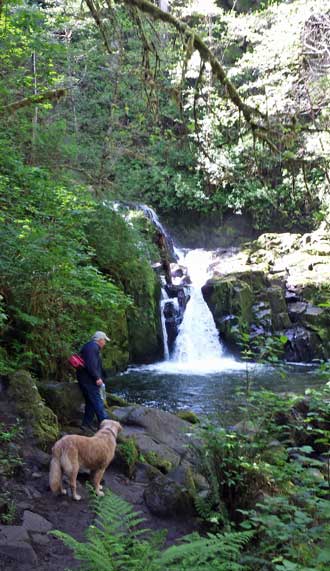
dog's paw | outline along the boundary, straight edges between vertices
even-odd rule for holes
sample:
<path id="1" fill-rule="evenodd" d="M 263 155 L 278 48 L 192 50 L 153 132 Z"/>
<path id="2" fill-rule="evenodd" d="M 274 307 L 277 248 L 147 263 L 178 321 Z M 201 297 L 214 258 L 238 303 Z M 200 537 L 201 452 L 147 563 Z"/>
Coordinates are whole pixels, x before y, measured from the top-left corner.
<path id="1" fill-rule="evenodd" d="M 100 491 L 96 492 L 97 495 L 101 497 L 103 497 L 105 495 L 103 491 L 99 490 Z"/>
<path id="2" fill-rule="evenodd" d="M 99 486 L 99 490 L 103 490 L 103 485 L 100 484 Z"/>
<path id="3" fill-rule="evenodd" d="M 61 494 L 63 495 L 67 495 L 67 490 L 65 489 L 61 489 Z"/>
<path id="4" fill-rule="evenodd" d="M 76 495 L 73 496 L 73 499 L 76 501 L 80 501 L 81 500 L 81 496 L 76 494 Z"/>

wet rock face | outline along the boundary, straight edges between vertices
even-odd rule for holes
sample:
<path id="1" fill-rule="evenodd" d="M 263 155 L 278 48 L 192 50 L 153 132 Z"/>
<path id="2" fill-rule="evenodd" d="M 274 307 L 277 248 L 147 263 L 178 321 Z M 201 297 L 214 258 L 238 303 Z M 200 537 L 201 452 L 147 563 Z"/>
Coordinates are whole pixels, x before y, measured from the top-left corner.
<path id="1" fill-rule="evenodd" d="M 312 332 L 298 325 L 294 327 L 286 330 L 286 335 L 288 339 L 285 355 L 288 361 L 303 362 L 309 362 L 313 360 L 315 354 L 319 353 L 317 336 Z"/>
<path id="2" fill-rule="evenodd" d="M 251 338 L 274 336 L 286 336 L 288 340 L 285 346 L 284 357 L 287 361 L 308 362 L 314 359 L 328 359 L 330 354 L 330 230 L 324 227 L 317 231 L 304 235 L 286 233 L 282 234 L 264 234 L 255 241 L 245 245 L 243 249 L 225 254 L 221 252 L 213 265 L 213 276 L 203 288 L 203 295 L 211 310 L 223 341 L 233 350 L 239 351 L 239 343 L 243 331 L 248 332 Z"/>
<path id="3" fill-rule="evenodd" d="M 171 264 L 172 269 L 172 282 L 177 281 L 181 285 L 176 285 L 172 283 L 165 286 L 165 290 L 169 298 L 169 300 L 164 303 L 163 312 L 167 336 L 167 341 L 169 353 L 173 352 L 175 341 L 179 331 L 179 327 L 182 322 L 186 306 L 190 298 L 187 288 L 183 284 L 189 281 L 185 268 L 182 268 L 176 264 Z"/>

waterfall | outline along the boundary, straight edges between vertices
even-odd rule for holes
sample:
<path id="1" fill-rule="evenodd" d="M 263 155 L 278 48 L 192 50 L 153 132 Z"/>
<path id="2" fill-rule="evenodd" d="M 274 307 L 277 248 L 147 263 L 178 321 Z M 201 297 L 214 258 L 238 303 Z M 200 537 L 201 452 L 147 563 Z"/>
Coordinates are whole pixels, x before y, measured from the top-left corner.
<path id="1" fill-rule="evenodd" d="M 122 215 L 128 224 L 132 225 L 130 213 L 133 211 L 139 210 L 143 212 L 144 216 L 149 219 L 156 229 L 160 235 L 164 237 L 165 247 L 174 261 L 177 258 L 172 239 L 160 221 L 156 213 L 152 208 L 145 204 L 128 202 L 120 201 L 114 201 L 106 200 L 102 203 L 107 207 Z"/>
<path id="2" fill-rule="evenodd" d="M 171 256 L 173 262 L 170 269 L 170 280 L 163 279 L 162 296 L 160 302 L 161 323 L 164 347 L 164 361 L 143 366 L 143 369 L 172 374 L 192 374 L 205 375 L 222 371 L 239 369 L 242 365 L 232 358 L 223 356 L 223 350 L 212 314 L 204 300 L 201 289 L 209 277 L 209 268 L 212 262 L 212 252 L 201 249 L 182 251 L 175 247 L 171 237 L 167 232 L 153 209 L 144 204 L 105 201 L 104 205 L 114 210 L 120 214 L 130 223 L 130 210 L 140 210 L 152 222 Z"/>
<path id="3" fill-rule="evenodd" d="M 152 223 L 158 231 L 164 238 L 166 243 L 166 247 L 175 260 L 176 255 L 175 254 L 174 247 L 172 239 L 160 221 L 155 211 L 150 207 L 144 204 L 137 204 L 135 208 L 142 210 L 144 214 Z"/>
<path id="4" fill-rule="evenodd" d="M 185 363 L 190 364 L 195 363 L 204 363 L 208 366 L 212 363 L 218 361 L 222 355 L 223 350 L 219 340 L 219 335 L 212 315 L 203 297 L 201 289 L 208 278 L 208 269 L 212 260 L 212 253 L 199 249 L 189 251 L 184 258 L 179 259 L 180 264 L 186 266 L 191 280 L 190 293 L 190 299 L 187 305 L 182 322 L 179 328 L 179 332 L 175 345 L 172 361 L 179 363 Z"/>

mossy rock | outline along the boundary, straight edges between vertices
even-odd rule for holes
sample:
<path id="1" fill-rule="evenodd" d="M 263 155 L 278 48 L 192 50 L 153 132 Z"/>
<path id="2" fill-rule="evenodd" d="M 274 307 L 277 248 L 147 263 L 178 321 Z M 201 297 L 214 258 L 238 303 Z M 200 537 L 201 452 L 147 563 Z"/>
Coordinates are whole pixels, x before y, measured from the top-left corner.
<path id="1" fill-rule="evenodd" d="M 44 450 L 48 450 L 52 444 L 56 441 L 59 436 L 59 427 L 57 417 L 53 411 L 46 405 L 39 392 L 35 381 L 29 372 L 22 370 L 14 373 L 9 380 L 9 389 L 8 394 L 15 402 L 18 414 L 25 420 L 25 423 L 31 426 L 33 434 L 37 441 L 39 446 Z"/>
<path id="2" fill-rule="evenodd" d="M 154 478 L 144 490 L 144 499 L 148 508 L 152 513 L 161 517 L 166 517 L 177 516 L 186 517 L 195 514 L 194 502 L 193 497 L 189 491 L 164 475 L 159 476 Z"/>
<path id="3" fill-rule="evenodd" d="M 108 392 L 106 392 L 106 397 L 107 407 L 117 407 L 126 407 L 128 406 L 128 402 L 124 399 L 118 396 L 112 394 Z"/>
<path id="4" fill-rule="evenodd" d="M 150 451 L 146 453 L 145 452 L 144 457 L 145 461 L 152 466 L 158 469 L 161 473 L 166 474 L 173 468 L 172 463 L 168 460 L 164 458 L 163 459 L 160 455 L 153 451 Z"/>
<path id="5" fill-rule="evenodd" d="M 127 366 L 129 362 L 129 354 L 128 331 L 126 311 L 117 311 L 112 317 L 111 323 L 109 323 L 107 330 L 111 338 L 111 342 L 106 345 L 102 353 L 102 360 L 104 368 L 112 372 L 113 373 L 124 370 Z"/>
<path id="6" fill-rule="evenodd" d="M 196 424 L 200 423 L 200 421 L 198 417 L 194 412 L 187 410 L 183 411 L 179 411 L 177 414 L 178 417 L 190 423 L 191 424 Z"/>
<path id="7" fill-rule="evenodd" d="M 125 473 L 131 478 L 135 472 L 136 464 L 139 458 L 139 451 L 137 447 L 135 439 L 131 437 L 126 438 L 124 437 L 120 437 L 120 441 L 117 445 L 115 459 Z"/>
<path id="8" fill-rule="evenodd" d="M 252 307 L 253 299 L 251 286 L 244 281 L 240 281 L 236 277 L 231 277 L 215 280 L 208 282 L 206 287 L 202 288 L 205 293 L 206 300 L 211 309 L 214 316 L 217 321 L 221 320 L 225 315 L 236 315 L 239 321 L 249 323 L 252 318 Z M 208 287 L 210 287 L 210 296 L 207 292 Z"/>
<path id="9" fill-rule="evenodd" d="M 162 341 L 161 322 L 159 312 L 159 304 L 161 293 L 161 285 L 157 276 L 150 269 L 151 274 L 146 276 L 148 278 L 144 284 L 144 291 L 141 291 L 139 299 L 135 299 L 135 306 L 133 310 L 128 312 L 128 327 L 129 339 L 130 359 L 135 362 L 141 362 L 148 361 L 156 357 L 160 357 L 162 350 Z"/>
<path id="10" fill-rule="evenodd" d="M 203 294 L 208 305 L 213 315 L 217 327 L 225 343 L 234 350 L 238 346 L 241 339 L 241 330 L 251 323 L 253 317 L 253 313 L 252 309 L 254 301 L 252 288 L 246 281 L 240 280 L 235 276 L 231 276 L 223 278 L 210 280 L 203 288 Z"/>
<path id="11" fill-rule="evenodd" d="M 81 391 L 77 382 L 64 382 L 60 383 L 54 382 L 49 383 L 38 383 L 38 389 L 41 396 L 49 407 L 54 412 L 61 423 L 69 423 L 73 421 L 81 421 L 82 415 L 81 410 L 84 400 Z"/>

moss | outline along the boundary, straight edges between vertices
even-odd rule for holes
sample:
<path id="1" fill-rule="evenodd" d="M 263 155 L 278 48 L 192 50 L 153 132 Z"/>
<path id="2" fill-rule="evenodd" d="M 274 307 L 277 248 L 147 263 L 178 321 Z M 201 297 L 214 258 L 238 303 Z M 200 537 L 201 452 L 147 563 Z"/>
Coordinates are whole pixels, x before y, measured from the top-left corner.
<path id="1" fill-rule="evenodd" d="M 37 441 L 39 446 L 46 450 L 52 445 L 59 435 L 59 429 L 57 417 L 53 411 L 47 407 L 39 393 L 36 383 L 29 372 L 21 370 L 13 374 L 10 378 L 9 391 L 9 395 L 15 402 L 17 411 L 23 418 L 26 424 L 31 426 L 33 434 Z"/>
<path id="2" fill-rule="evenodd" d="M 160 455 L 153 451 L 149 451 L 143 455 L 146 462 L 155 468 L 156 468 L 161 472 L 165 474 L 167 474 L 172 468 L 173 467 L 171 462 L 161 457 Z"/>
<path id="3" fill-rule="evenodd" d="M 284 295 L 284 289 L 282 286 L 278 286 L 274 285 L 266 290 L 266 296 L 271 308 L 271 318 L 273 331 L 280 331 L 289 328 L 291 325 L 291 321 L 288 315 L 287 311 L 287 307 Z"/>
<path id="4" fill-rule="evenodd" d="M 200 421 L 198 417 L 194 412 L 190 411 L 179 411 L 177 414 L 178 417 L 192 424 L 198 424 Z"/>
<path id="5" fill-rule="evenodd" d="M 124 407 L 128 406 L 128 402 L 120 397 L 117 396 L 109 393 L 108 391 L 106 394 L 107 407 L 110 411 L 113 407 L 117 408 L 118 407 Z"/>
<path id="6" fill-rule="evenodd" d="M 252 288 L 246 281 L 238 280 L 236 276 L 232 276 L 210 281 L 211 293 L 208 297 L 207 302 L 215 319 L 218 329 L 224 340 L 230 346 L 235 347 L 240 342 L 241 336 L 240 332 L 242 328 L 251 323 L 253 314 L 252 312 L 253 300 Z"/>
<path id="7" fill-rule="evenodd" d="M 135 439 L 131 437 L 127 438 L 122 437 L 120 442 L 116 448 L 116 462 L 117 460 L 130 479 L 133 476 L 135 469 L 139 456 L 139 452 L 136 443 Z"/>
<path id="8" fill-rule="evenodd" d="M 135 305 L 133 309 L 129 311 L 128 320 L 129 342 L 131 359 L 136 362 L 144 361 L 160 355 L 162 345 L 160 315 L 159 316 L 160 283 L 157 277 L 151 268 L 148 268 L 145 273 L 146 280 L 139 294 L 135 296 Z"/>
<path id="9" fill-rule="evenodd" d="M 111 338 L 111 342 L 106 345 L 102 353 L 103 367 L 113 373 L 120 371 L 126 368 L 129 362 L 129 353 L 128 332 L 127 317 L 125 311 L 115 313 L 107 329 Z"/>

